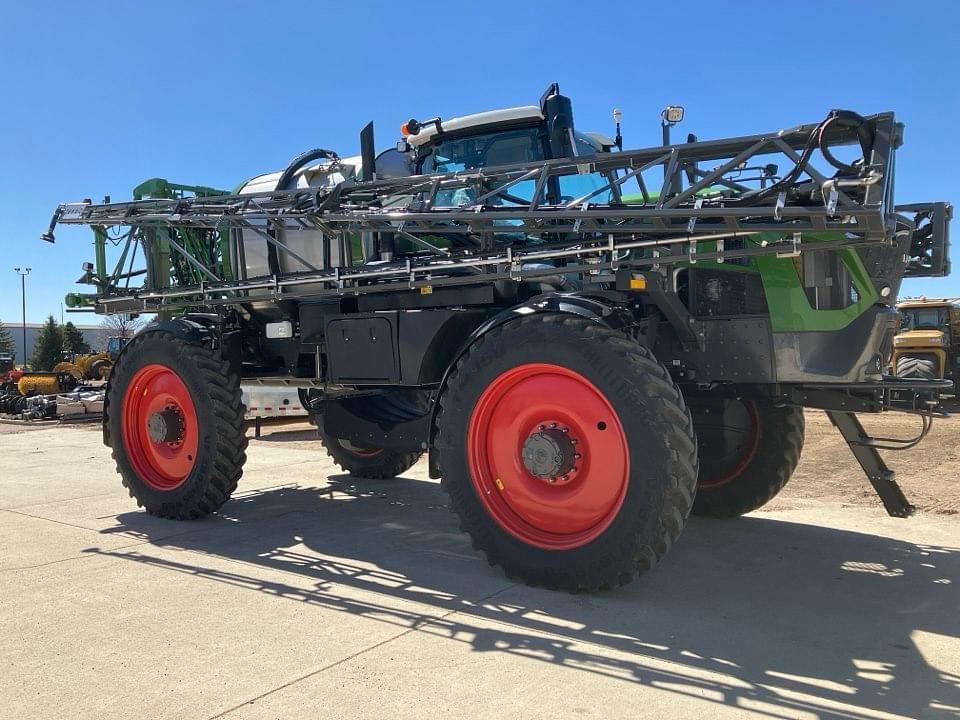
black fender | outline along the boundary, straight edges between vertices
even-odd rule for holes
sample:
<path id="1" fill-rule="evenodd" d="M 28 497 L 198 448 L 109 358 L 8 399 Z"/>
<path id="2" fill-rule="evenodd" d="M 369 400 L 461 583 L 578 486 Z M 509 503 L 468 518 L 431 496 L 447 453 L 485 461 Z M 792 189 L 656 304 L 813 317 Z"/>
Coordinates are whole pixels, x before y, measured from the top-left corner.
<path id="1" fill-rule="evenodd" d="M 538 296 L 520 304 L 497 313 L 478 326 L 461 345 L 446 369 L 439 385 L 434 393 L 429 428 L 429 476 L 434 479 L 440 478 L 440 470 L 434 450 L 434 440 L 436 432 L 436 414 L 439 408 L 439 398 L 444 391 L 453 369 L 472 344 L 488 332 L 510 321 L 534 314 L 546 313 L 575 315 L 619 331 L 626 331 L 637 324 L 634 314 L 620 298 L 610 294 L 573 292 L 569 293 L 551 293 Z"/>
<path id="2" fill-rule="evenodd" d="M 187 342 L 196 343 L 205 342 L 213 336 L 216 330 L 215 323 L 216 315 L 196 314 L 183 317 L 152 322 L 145 327 L 135 337 L 155 332 L 167 332 Z M 105 398 L 105 405 L 102 420 L 102 430 L 103 444 L 108 447 L 112 447 L 108 424 L 108 402 Z M 132 338 L 121 350 L 118 354 L 115 364 L 118 364 L 132 344 Z"/>

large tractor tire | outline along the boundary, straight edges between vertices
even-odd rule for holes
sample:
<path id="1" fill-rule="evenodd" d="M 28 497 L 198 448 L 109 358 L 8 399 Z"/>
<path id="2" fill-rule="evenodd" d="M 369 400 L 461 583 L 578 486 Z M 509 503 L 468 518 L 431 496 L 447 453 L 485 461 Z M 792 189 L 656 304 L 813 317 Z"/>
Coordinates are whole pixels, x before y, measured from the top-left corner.
<path id="1" fill-rule="evenodd" d="M 906 356 L 902 356 L 897 361 L 896 373 L 897 377 L 928 379 L 936 379 L 937 377 L 935 362 L 931 359 Z"/>
<path id="2" fill-rule="evenodd" d="M 458 361 L 440 398 L 435 444 L 444 486 L 463 529 L 491 563 L 527 583 L 571 591 L 593 591 L 625 584 L 654 565 L 665 554 L 684 527 L 692 505 L 697 475 L 696 437 L 684 400 L 665 368 L 647 350 L 624 335 L 586 319 L 565 315 L 539 314 L 506 323 L 478 339 Z"/>
<path id="3" fill-rule="evenodd" d="M 186 341 L 166 331 L 150 331 L 133 338 L 113 369 L 106 396 L 104 420 L 118 471 L 132 498 L 150 514 L 173 519 L 196 519 L 213 513 L 230 497 L 241 477 L 247 443 L 244 428 L 244 414 L 238 374 L 218 354 L 205 345 Z"/>
<path id="4" fill-rule="evenodd" d="M 335 464 L 351 475 L 369 479 L 389 479 L 399 476 L 413 466 L 421 458 L 422 452 L 401 452 L 394 450 L 355 444 L 349 440 L 336 437 L 334 428 L 325 428 L 321 414 L 311 414 L 311 420 L 317 427 L 321 443 Z M 360 416 L 385 425 L 411 419 L 427 411 L 429 399 L 422 393 L 415 391 L 396 390 L 375 395 L 339 400 Z"/>
<path id="5" fill-rule="evenodd" d="M 722 518 L 740 516 L 763 506 L 779 493 L 790 478 L 800 458 L 804 440 L 804 417 L 802 407 L 780 406 L 761 399 L 694 396 L 687 397 L 698 439 L 700 473 L 693 511 L 695 515 Z"/>

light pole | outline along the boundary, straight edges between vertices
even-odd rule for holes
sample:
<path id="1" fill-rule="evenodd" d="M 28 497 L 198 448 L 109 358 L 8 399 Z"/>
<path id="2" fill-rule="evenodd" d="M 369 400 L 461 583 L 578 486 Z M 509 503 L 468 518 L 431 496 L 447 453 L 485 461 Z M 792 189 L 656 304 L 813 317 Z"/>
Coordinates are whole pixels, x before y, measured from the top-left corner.
<path id="1" fill-rule="evenodd" d="M 32 269 L 28 267 L 21 270 L 20 266 L 13 269 L 21 276 L 22 304 L 22 325 L 23 353 L 24 357 L 23 361 L 23 365 L 26 366 L 27 362 L 26 318 L 25 309 L 25 279 Z"/>

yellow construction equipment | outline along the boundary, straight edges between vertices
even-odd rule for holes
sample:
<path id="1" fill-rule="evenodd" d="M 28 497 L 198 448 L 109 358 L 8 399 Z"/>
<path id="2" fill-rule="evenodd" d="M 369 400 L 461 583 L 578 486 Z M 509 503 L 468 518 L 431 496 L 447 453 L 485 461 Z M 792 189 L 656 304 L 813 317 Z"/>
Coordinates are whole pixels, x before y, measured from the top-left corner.
<path id="1" fill-rule="evenodd" d="M 108 352 L 72 356 L 72 361 L 65 361 L 58 364 L 53 368 L 53 372 L 65 372 L 80 380 L 97 380 L 104 379 L 108 376 L 113 365 L 113 359 Z"/>
<path id="2" fill-rule="evenodd" d="M 21 395 L 35 394 L 46 395 L 56 394 L 62 391 L 58 375 L 52 372 L 48 373 L 27 373 L 17 381 L 17 388 Z"/>
<path id="3" fill-rule="evenodd" d="M 952 379 L 960 365 L 960 298 L 921 298 L 903 300 L 896 306 L 901 313 L 901 329 L 895 337 L 891 363 L 893 372 L 900 377 L 935 378 Z"/>
<path id="4" fill-rule="evenodd" d="M 76 364 L 65 361 L 59 363 L 52 368 L 52 373 L 66 373 L 78 380 L 83 379 L 83 372 Z"/>

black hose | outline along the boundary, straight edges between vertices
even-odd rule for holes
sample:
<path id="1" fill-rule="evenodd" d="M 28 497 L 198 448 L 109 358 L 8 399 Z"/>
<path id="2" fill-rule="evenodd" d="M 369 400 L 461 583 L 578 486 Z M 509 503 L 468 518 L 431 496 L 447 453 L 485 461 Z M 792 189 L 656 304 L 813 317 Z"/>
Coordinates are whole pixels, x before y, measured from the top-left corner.
<path id="1" fill-rule="evenodd" d="M 873 143 L 873 134 L 869 129 L 867 121 L 860 115 L 852 111 L 844 110 L 834 110 L 823 126 L 819 133 L 818 142 L 819 148 L 825 160 L 842 173 L 854 175 L 858 174 L 861 168 L 853 164 L 846 164 L 836 158 L 829 149 L 826 140 L 826 131 L 832 124 L 842 128 L 853 129 L 857 134 L 862 154 L 863 164 L 867 164 Z"/>
<path id="2" fill-rule="evenodd" d="M 293 159 L 285 169 L 279 178 L 275 190 L 280 191 L 285 190 L 296 174 L 303 166 L 312 161 L 321 158 L 325 158 L 335 162 L 340 159 L 338 155 L 332 151 L 320 148 L 316 148 L 305 152 Z"/>
<path id="3" fill-rule="evenodd" d="M 779 180 L 768 187 L 760 190 L 748 199 L 753 203 L 771 196 L 794 183 L 805 170 L 816 147 L 822 130 L 830 120 L 829 116 L 816 126 L 808 138 L 794 167 Z"/>
<path id="4" fill-rule="evenodd" d="M 746 199 L 753 203 L 776 194 L 796 182 L 807 166 L 815 149 L 819 148 L 825 159 L 842 173 L 851 174 L 858 174 L 860 170 L 854 165 L 850 165 L 840 162 L 829 150 L 826 141 L 826 131 L 830 125 L 835 124 L 841 127 L 854 129 L 858 136 L 865 163 L 872 148 L 873 135 L 865 118 L 854 112 L 845 110 L 833 110 L 825 119 L 814 128 L 804 146 L 799 159 L 791 170 L 776 182 Z"/>

